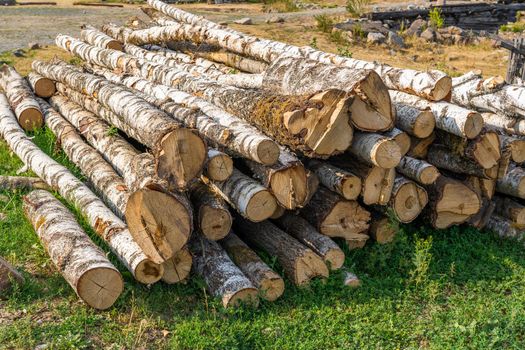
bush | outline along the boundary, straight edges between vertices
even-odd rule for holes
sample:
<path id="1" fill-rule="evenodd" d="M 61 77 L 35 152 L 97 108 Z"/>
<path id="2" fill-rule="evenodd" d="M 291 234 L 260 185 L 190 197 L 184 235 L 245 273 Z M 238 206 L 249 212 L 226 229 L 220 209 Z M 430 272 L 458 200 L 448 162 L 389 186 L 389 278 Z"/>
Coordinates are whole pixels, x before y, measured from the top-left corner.
<path id="1" fill-rule="evenodd" d="M 443 27 L 444 23 L 444 19 L 442 15 L 441 10 L 440 8 L 433 8 L 429 13 L 429 17 L 431 25 L 435 29 Z"/>
<path id="2" fill-rule="evenodd" d="M 515 22 L 517 23 L 512 23 L 504 25 L 503 24 L 500 28 L 500 31 L 505 32 L 507 32 L 520 33 L 525 31 L 525 23 L 521 22 Z"/>
<path id="3" fill-rule="evenodd" d="M 371 0 L 347 0 L 346 7 L 347 11 L 351 14 L 358 17 L 361 17 L 365 12 L 367 5 L 370 4 Z"/>
<path id="4" fill-rule="evenodd" d="M 313 17 L 315 18 L 317 25 L 317 29 L 323 32 L 327 33 L 331 33 L 332 30 L 334 25 L 334 21 L 329 17 L 327 15 L 321 14 L 322 15 L 317 15 Z"/>

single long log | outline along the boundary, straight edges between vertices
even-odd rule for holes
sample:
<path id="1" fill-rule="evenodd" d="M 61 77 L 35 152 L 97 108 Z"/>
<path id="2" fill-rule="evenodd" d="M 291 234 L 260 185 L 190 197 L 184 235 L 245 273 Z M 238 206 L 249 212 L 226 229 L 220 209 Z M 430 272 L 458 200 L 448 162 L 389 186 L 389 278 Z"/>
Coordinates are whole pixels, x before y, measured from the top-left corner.
<path id="1" fill-rule="evenodd" d="M 122 42 L 118 41 L 103 33 L 94 27 L 89 25 L 83 25 L 80 35 L 81 40 L 91 44 L 99 47 L 121 51 L 124 51 L 124 46 Z"/>
<path id="2" fill-rule="evenodd" d="M 440 229 L 444 229 L 453 225 L 457 225 L 465 222 L 479 211 L 481 207 L 481 201 L 478 195 L 472 189 L 460 182 L 444 176 L 440 176 L 435 183 L 426 187 L 429 198 L 429 203 L 428 207 L 429 219 L 433 227 Z"/>
<path id="3" fill-rule="evenodd" d="M 205 237 L 211 240 L 219 240 L 227 236 L 231 229 L 232 223 L 232 217 L 224 200 L 215 193 L 206 185 L 201 182 L 196 182 L 191 189 L 191 197 L 195 210 L 195 221 L 199 229 Z"/>
<path id="4" fill-rule="evenodd" d="M 206 184 L 209 186 L 236 210 L 241 215 L 254 222 L 259 222 L 267 219 L 274 213 L 277 207 L 277 203 L 274 196 L 269 192 L 267 188 L 261 185 L 256 181 L 240 172 L 236 169 L 234 169 L 232 176 L 224 182 L 209 181 L 209 179 L 204 179 Z"/>
<path id="5" fill-rule="evenodd" d="M 23 276 L 8 262 L 0 256 L 0 297 L 3 297 L 12 288 L 14 283 L 21 284 L 24 282 Z"/>
<path id="6" fill-rule="evenodd" d="M 516 227 L 521 229 L 525 228 L 525 206 L 508 197 L 500 196 L 495 196 L 494 201 L 496 206 L 495 209 L 495 213 L 510 220 Z"/>
<path id="7" fill-rule="evenodd" d="M 203 174 L 211 180 L 218 181 L 225 181 L 232 175 L 233 171 L 233 162 L 232 158 L 223 152 L 219 151 L 215 149 L 209 148 L 208 151 L 208 158 L 204 166 L 204 170 Z"/>
<path id="8" fill-rule="evenodd" d="M 122 277 L 118 271 L 107 258 L 104 252 L 93 243 L 77 222 L 75 218 L 67 208 L 48 192 L 43 190 L 36 190 L 24 197 L 24 211 L 26 216 L 32 224 L 39 238 L 56 267 L 80 298 L 91 307 L 101 310 L 111 307 L 122 292 L 124 285 Z"/>
<path id="9" fill-rule="evenodd" d="M 49 189 L 49 187 L 44 181 L 39 178 L 22 176 L 0 176 L 0 190 L 11 190 L 9 191 L 18 190 Z"/>
<path id="10" fill-rule="evenodd" d="M 401 150 L 396 141 L 388 137 L 379 134 L 356 132 L 351 146 L 348 150 L 353 154 L 370 165 L 374 165 L 386 169 L 395 168 L 399 163 L 402 156 Z"/>
<path id="11" fill-rule="evenodd" d="M 201 171 L 206 158 L 207 150 L 205 144 L 201 138 L 190 130 L 184 128 L 177 122 L 164 113 L 121 86 L 111 83 L 106 80 L 90 74 L 79 72 L 73 67 L 62 64 L 58 65 L 46 63 L 39 61 L 33 61 L 33 69 L 42 75 L 66 85 L 77 91 L 81 91 L 97 100 L 107 108 L 112 111 L 117 118 L 113 120 L 106 120 L 140 142 L 152 149 L 155 155 L 157 172 L 160 177 L 168 179 L 182 188 L 186 187 Z"/>
<path id="12" fill-rule="evenodd" d="M 498 170 L 498 165 L 489 169 L 484 169 L 477 163 L 469 159 L 452 152 L 445 146 L 441 145 L 434 145 L 430 147 L 427 157 L 429 163 L 441 169 L 445 169 L 456 173 L 472 175 L 484 178 L 491 179 L 497 178 Z"/>
<path id="13" fill-rule="evenodd" d="M 197 234 L 190 242 L 189 248 L 194 257 L 193 264 L 194 271 L 204 279 L 208 292 L 215 297 L 220 298 L 224 307 L 236 307 L 243 303 L 246 303 L 254 305 L 258 305 L 258 291 L 252 283 L 232 261 L 222 247 L 217 242 L 211 241 Z"/>
<path id="14" fill-rule="evenodd" d="M 283 294 L 285 287 L 283 279 L 274 271 L 245 243 L 234 233 L 230 232 L 219 244 L 225 249 L 232 260 L 259 291 L 259 296 L 264 299 L 270 301 L 275 301 Z"/>
<path id="15" fill-rule="evenodd" d="M 186 247 L 173 254 L 174 256 L 163 263 L 164 272 L 162 276 L 162 281 L 168 284 L 173 284 L 182 282 L 188 279 L 190 274 L 193 263 L 193 258 L 188 248 Z"/>
<path id="16" fill-rule="evenodd" d="M 507 172 L 504 177 L 497 180 L 496 189 L 497 192 L 515 197 L 521 198 L 525 198 L 525 170 L 522 168 L 512 163 L 511 163 Z"/>
<path id="17" fill-rule="evenodd" d="M 522 228 L 518 228 L 514 226 L 512 222 L 507 219 L 497 215 L 492 215 L 489 220 L 486 226 L 487 229 L 495 233 L 502 238 L 511 238 L 521 240 L 525 232 Z"/>
<path id="18" fill-rule="evenodd" d="M 440 175 L 439 170 L 434 166 L 422 160 L 417 159 L 406 156 L 401 159 L 400 163 L 395 169 L 401 174 L 423 185 L 429 185 L 435 182 Z"/>
<path id="19" fill-rule="evenodd" d="M 113 150 L 120 144 L 125 143 L 116 136 L 112 136 L 107 133 L 107 128 L 102 127 L 100 131 L 106 131 L 105 134 L 92 133 L 96 125 L 85 125 L 86 121 L 96 119 L 77 105 L 60 96 L 56 96 L 51 99 L 53 104 L 58 106 L 63 115 L 74 121 L 74 126 L 43 101 L 40 106 L 44 111 L 47 125 L 55 134 L 60 141 L 61 146 L 72 162 L 76 164 L 89 179 L 104 199 L 121 218 L 125 218 L 131 234 L 146 255 L 153 261 L 160 264 L 170 258 L 187 243 L 192 229 L 191 208 L 186 198 L 174 193 L 168 193 L 162 189 L 162 185 L 152 180 L 148 180 L 148 186 L 135 188 L 129 190 L 124 179 L 116 173 L 112 166 L 106 162 L 100 154 L 93 148 L 87 145 L 75 128 L 75 126 L 84 126 L 84 133 L 95 143 L 105 143 L 109 150 Z M 129 151 L 127 155 L 131 162 L 126 165 L 134 164 L 135 157 L 139 158 L 138 152 Z M 142 164 L 144 173 L 134 175 L 138 177 L 149 176 L 153 170 L 147 170 L 146 164 Z M 116 153 L 109 153 L 105 156 L 111 160 L 116 154 L 129 149 L 129 144 L 123 151 L 118 149 Z"/>
<path id="20" fill-rule="evenodd" d="M 308 168 L 316 174 L 323 186 L 340 195 L 347 200 L 355 200 L 361 192 L 362 186 L 361 178 L 348 171 L 339 168 L 328 163 L 315 160 L 310 160 L 307 164 Z"/>
<path id="21" fill-rule="evenodd" d="M 281 217 L 275 220 L 276 225 L 284 231 L 312 250 L 324 260 L 330 270 L 337 270 L 341 268 L 345 259 L 344 253 L 335 242 L 326 236 L 321 234 L 304 219 L 296 215 L 290 213 L 286 213 Z"/>
<path id="22" fill-rule="evenodd" d="M 80 210 L 96 233 L 107 243 L 114 253 L 139 282 L 147 284 L 153 283 L 159 280 L 162 274 L 162 267 L 148 259 L 133 239 L 126 225 L 104 205 L 102 201 L 91 192 L 88 187 L 75 177 L 65 168 L 48 156 L 35 145 L 30 140 L 19 126 L 14 115 L 11 111 L 5 95 L 0 94 L 0 134 L 8 144 L 15 154 L 52 188 L 60 193 L 65 199 L 74 204 Z"/>
<path id="23" fill-rule="evenodd" d="M 276 257 L 280 264 L 283 268 L 286 275 L 295 285 L 302 286 L 308 284 L 314 277 L 328 277 L 329 273 L 327 266 L 321 258 L 310 249 L 303 245 L 298 241 L 269 222 L 265 221 L 255 224 L 238 216 L 234 222 L 235 232 L 247 243 L 251 246 L 264 250 Z"/>
<path id="24" fill-rule="evenodd" d="M 225 30 L 213 22 L 200 19 L 193 21 L 194 15 L 187 13 L 180 15 L 183 11 L 172 6 L 167 5 L 158 0 L 148 0 L 149 5 L 170 16 L 193 25 L 181 24 L 168 27 L 153 28 L 143 31 L 127 38 L 130 42 L 138 44 L 172 40 L 188 40 L 198 43 L 203 42 L 220 47 L 247 57 L 251 57 L 266 62 L 273 62 L 277 57 L 282 55 L 300 57 L 305 57 L 324 63 L 358 69 L 371 69 L 376 71 L 381 77 L 389 88 L 410 92 L 434 100 L 441 100 L 449 94 L 451 87 L 451 79 L 445 73 L 438 71 L 420 72 L 413 70 L 396 68 L 375 62 L 369 62 L 340 56 L 319 51 L 309 47 L 301 48 L 279 42 L 257 38 L 229 30 Z M 147 39 L 138 42 L 142 38 Z"/>
<path id="25" fill-rule="evenodd" d="M 360 206 L 358 202 L 345 200 L 341 197 L 325 188 L 320 187 L 306 206 L 300 211 L 300 215 L 314 226 L 316 230 L 325 235 L 332 237 L 341 237 L 346 239 L 359 238 L 367 235 L 363 234 L 368 230 L 370 217 L 370 213 Z"/>
<path id="26" fill-rule="evenodd" d="M 398 91 L 390 90 L 390 95 L 394 103 L 402 103 L 422 110 L 426 109 L 430 109 L 434 115 L 436 123 L 436 128 L 446 131 L 460 137 L 465 137 L 471 139 L 476 137 L 481 132 L 483 125 L 483 118 L 479 113 L 447 102 L 431 102 L 421 98 Z"/>
<path id="27" fill-rule="evenodd" d="M 425 138 L 431 135 L 434 130 L 436 122 L 433 113 L 428 109 L 421 110 L 406 104 L 400 103 L 394 103 L 396 114 L 396 127 L 417 138 Z"/>
<path id="28" fill-rule="evenodd" d="M 13 68 L 4 64 L 0 69 L 0 87 L 4 92 L 10 105 L 14 112 L 20 125 L 27 131 L 32 131 L 39 128 L 43 125 L 43 116 L 35 99 L 35 97 L 31 89 L 25 79 Z"/>
<path id="29" fill-rule="evenodd" d="M 48 98 L 52 96 L 56 91 L 55 85 L 53 81 L 38 74 L 34 72 L 30 72 L 27 77 L 28 82 L 35 95 L 42 98 Z"/>

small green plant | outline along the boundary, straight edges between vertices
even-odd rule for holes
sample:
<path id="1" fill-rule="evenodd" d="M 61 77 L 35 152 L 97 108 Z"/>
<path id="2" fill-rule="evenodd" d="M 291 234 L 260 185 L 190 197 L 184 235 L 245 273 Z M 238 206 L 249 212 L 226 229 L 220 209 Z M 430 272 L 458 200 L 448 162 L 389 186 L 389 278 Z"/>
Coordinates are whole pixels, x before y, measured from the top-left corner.
<path id="1" fill-rule="evenodd" d="M 329 34 L 329 36 L 330 40 L 336 44 L 340 45 L 344 45 L 347 44 L 347 40 L 346 39 L 341 31 L 334 31 Z"/>
<path id="2" fill-rule="evenodd" d="M 432 248 L 432 236 L 430 236 L 426 239 L 420 238 L 415 239 L 415 248 L 414 255 L 412 259 L 413 268 L 410 272 L 411 280 L 417 287 L 422 284 L 428 280 L 428 272 L 432 258 L 432 255 L 430 251 Z"/>
<path id="3" fill-rule="evenodd" d="M 345 57 L 351 58 L 353 55 L 354 54 L 350 51 L 349 46 L 346 46 L 342 47 L 337 47 L 338 56 L 339 55 Z"/>
<path id="4" fill-rule="evenodd" d="M 110 127 L 107 131 L 107 136 L 116 136 L 118 133 L 118 128 L 115 126 L 110 126 Z"/>
<path id="5" fill-rule="evenodd" d="M 356 17 L 361 17 L 365 12 L 367 7 L 370 3 L 372 1 L 368 0 L 347 0 L 346 7 L 347 11 L 351 14 Z"/>
<path id="6" fill-rule="evenodd" d="M 320 14 L 322 15 L 318 15 L 314 16 L 317 25 L 317 29 L 325 33 L 331 33 L 334 25 L 334 20 L 327 16 L 328 15 Z"/>
<path id="7" fill-rule="evenodd" d="M 429 17 L 431 25 L 434 29 L 441 28 L 443 27 L 444 23 L 444 19 L 440 8 L 433 8 L 429 13 Z"/>
<path id="8" fill-rule="evenodd" d="M 299 10 L 298 6 L 296 4 L 293 0 L 264 0 L 263 2 L 267 8 L 268 7 L 269 7 L 278 12 L 295 12 Z"/>
<path id="9" fill-rule="evenodd" d="M 507 32 L 520 33 L 525 31 L 525 23 L 523 22 L 518 22 L 514 23 L 510 23 L 505 25 L 503 25 L 500 27 L 500 31 L 505 32 Z"/>
<path id="10" fill-rule="evenodd" d="M 82 59 L 81 59 L 77 57 L 74 57 L 69 60 L 69 64 L 77 66 L 81 66 L 83 63 Z"/>
<path id="11" fill-rule="evenodd" d="M 315 49 L 318 49 L 317 38 L 315 37 L 313 37 L 310 42 L 309 45 L 311 47 Z"/>
<path id="12" fill-rule="evenodd" d="M 360 23 L 356 23 L 352 29 L 352 32 L 353 38 L 358 39 L 365 39 L 366 35 Z"/>

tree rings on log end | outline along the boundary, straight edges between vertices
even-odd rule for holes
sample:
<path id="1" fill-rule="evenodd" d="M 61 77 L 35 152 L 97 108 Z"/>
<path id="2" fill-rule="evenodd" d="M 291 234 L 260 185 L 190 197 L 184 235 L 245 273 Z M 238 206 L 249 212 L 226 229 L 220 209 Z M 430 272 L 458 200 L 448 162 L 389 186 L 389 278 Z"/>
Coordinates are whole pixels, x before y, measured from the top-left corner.
<path id="1" fill-rule="evenodd" d="M 199 227 L 205 237 L 211 240 L 216 241 L 221 239 L 227 236 L 231 229 L 232 223 L 232 219 L 231 215 L 229 211 L 221 208 L 215 208 L 209 205 L 201 206 L 199 213 Z"/>
<path id="2" fill-rule="evenodd" d="M 394 168 L 398 165 L 400 161 L 402 156 L 400 147 L 395 140 L 384 140 L 378 144 L 375 148 L 372 158 L 376 164 L 378 166 L 385 169 L 389 169 Z"/>
<path id="3" fill-rule="evenodd" d="M 373 220 L 370 226 L 369 234 L 376 242 L 380 244 L 384 244 L 392 242 L 396 234 L 396 230 L 395 226 L 391 223 L 389 219 L 385 217 Z"/>
<path id="4" fill-rule="evenodd" d="M 360 249 L 364 248 L 368 239 L 369 238 L 365 238 L 361 239 L 357 238 L 356 239 L 352 239 L 346 240 L 349 250 L 353 250 Z"/>
<path id="5" fill-rule="evenodd" d="M 308 249 L 303 255 L 296 260 L 295 267 L 295 279 L 294 283 L 299 286 L 305 285 L 309 283 L 311 279 L 318 277 L 326 278 L 330 275 L 327 267 L 323 260 L 316 254 L 312 251 Z"/>
<path id="6" fill-rule="evenodd" d="M 464 131 L 465 135 L 468 139 L 472 139 L 478 136 L 480 133 L 484 125 L 483 119 L 480 113 L 472 112 L 467 116 L 464 127 Z"/>
<path id="7" fill-rule="evenodd" d="M 279 277 L 280 278 L 265 278 L 261 283 L 259 287 L 259 296 L 264 299 L 270 301 L 275 301 L 283 294 L 285 289 L 285 285 L 283 279 Z"/>
<path id="8" fill-rule="evenodd" d="M 109 41 L 106 45 L 106 48 L 109 49 L 115 50 L 119 51 L 124 52 L 124 46 L 121 42 L 116 40 L 111 40 L 113 41 Z"/>
<path id="9" fill-rule="evenodd" d="M 137 281 L 144 284 L 152 284 L 159 281 L 162 277 L 164 272 L 164 266 L 157 264 L 150 260 L 147 259 L 140 262 L 136 268 L 134 276 Z"/>
<path id="10" fill-rule="evenodd" d="M 411 222 L 417 218 L 428 202 L 428 197 L 426 191 L 422 188 L 416 185 L 414 182 L 408 181 L 400 186 L 395 195 L 392 207 L 396 216 L 400 222 L 405 223 Z"/>
<path id="11" fill-rule="evenodd" d="M 298 207 L 302 207 L 306 204 L 306 200 L 308 195 L 308 188 L 306 170 L 302 164 L 297 164 L 275 171 L 272 175 L 270 181 L 270 188 L 278 203 L 286 209 L 295 209 Z"/>
<path id="12" fill-rule="evenodd" d="M 280 151 L 279 146 L 274 141 L 270 140 L 264 140 L 257 145 L 257 157 L 259 162 L 264 165 L 272 165 L 276 163 L 279 159 Z"/>
<path id="13" fill-rule="evenodd" d="M 233 160 L 228 155 L 224 154 L 220 154 L 213 157 L 209 159 L 206 168 L 206 176 L 210 179 L 216 181 L 224 181 L 228 179 L 231 175 L 233 171 Z"/>
<path id="14" fill-rule="evenodd" d="M 265 220 L 272 216 L 276 210 L 278 205 L 274 196 L 270 192 L 266 190 L 262 190 L 252 196 L 246 206 L 246 218 L 253 222 L 260 222 Z"/>
<path id="15" fill-rule="evenodd" d="M 500 145 L 499 136 L 494 132 L 486 132 L 485 134 L 480 136 L 480 141 L 475 144 L 473 152 L 474 157 L 477 162 L 482 168 L 487 169 L 492 168 L 498 164 L 501 157 L 501 149 Z"/>
<path id="16" fill-rule="evenodd" d="M 389 129 L 394 125 L 395 117 L 390 96 L 387 87 L 379 75 L 375 71 L 369 70 L 366 80 L 362 81 L 359 87 L 361 95 L 364 95 L 364 101 L 366 101 L 367 115 L 356 116 L 354 117 L 359 118 L 360 122 L 364 122 L 373 127 L 373 123 L 375 122 L 376 131 L 385 131 Z M 365 119 L 370 116 L 369 120 Z M 360 98 L 362 104 L 364 103 Z"/>
<path id="17" fill-rule="evenodd" d="M 363 202 L 367 205 L 377 204 L 381 205 L 385 205 L 390 201 L 393 186 L 396 174 L 394 169 L 386 169 L 378 167 L 373 167 L 365 179 L 362 191 Z"/>
<path id="18" fill-rule="evenodd" d="M 170 259 L 163 263 L 164 272 L 162 276 L 162 281 L 169 284 L 179 283 L 187 279 L 191 271 L 193 259 L 191 254 L 187 248 L 184 248 L 179 251 Z"/>
<path id="19" fill-rule="evenodd" d="M 480 210 L 481 204 L 480 199 L 477 194 L 468 187 L 461 183 L 456 181 L 451 181 L 443 185 L 438 203 L 435 204 L 435 210 L 433 224 L 435 228 L 442 229 L 455 225 L 463 223 Z M 525 181 L 523 184 L 525 190 Z"/>
<path id="20" fill-rule="evenodd" d="M 41 111 L 35 108 L 27 108 L 21 112 L 18 119 L 20 124 L 25 131 L 33 131 L 37 129 L 42 127 L 44 119 Z"/>
<path id="21" fill-rule="evenodd" d="M 337 270 L 341 268 L 343 266 L 345 258 L 344 252 L 340 249 L 331 249 L 325 254 L 324 259 L 325 263 L 326 263 L 330 270 Z"/>
<path id="22" fill-rule="evenodd" d="M 447 76 L 443 76 L 442 78 L 438 79 L 435 83 L 434 87 L 431 91 L 428 97 L 431 100 L 435 101 L 439 101 L 443 100 L 448 97 L 451 92 L 452 88 L 452 81 L 451 77 Z"/>
<path id="23" fill-rule="evenodd" d="M 420 172 L 420 176 L 419 179 L 422 185 L 429 185 L 434 183 L 440 175 L 439 171 L 436 167 L 432 166 L 427 166 Z"/>
<path id="24" fill-rule="evenodd" d="M 222 297 L 222 303 L 225 308 L 232 307 L 236 307 L 245 304 L 250 305 L 254 307 L 258 306 L 259 301 L 258 298 L 258 290 L 254 288 L 245 288 L 238 291 L 233 294 L 227 294 Z"/>
<path id="25" fill-rule="evenodd" d="M 336 203 L 320 225 L 320 231 L 321 233 L 331 237 L 337 237 L 348 238 L 356 234 L 367 231 L 368 227 L 369 227 L 370 213 L 363 208 L 355 201 L 342 200 Z"/>
<path id="26" fill-rule="evenodd" d="M 48 98 L 54 95 L 56 91 L 56 87 L 54 82 L 51 80 L 47 78 L 42 78 L 37 80 L 34 87 L 34 91 L 37 96 L 44 98 Z"/>
<path id="27" fill-rule="evenodd" d="M 435 119 L 434 114 L 430 111 L 422 111 L 416 120 L 413 127 L 413 133 L 415 137 L 422 138 L 426 138 L 431 135 L 435 128 Z"/>
<path id="28" fill-rule="evenodd" d="M 342 180 L 341 185 L 341 191 L 344 198 L 348 200 L 353 200 L 357 199 L 357 198 L 361 192 L 362 188 L 362 182 L 360 178 L 356 176 L 349 176 L 351 177 L 346 177 Z"/>
<path id="29" fill-rule="evenodd" d="M 112 306 L 123 291 L 124 284 L 121 275 L 117 270 L 105 267 L 89 269 L 80 277 L 77 283 L 76 289 L 80 298 L 93 308 L 100 310 L 104 310 Z"/>

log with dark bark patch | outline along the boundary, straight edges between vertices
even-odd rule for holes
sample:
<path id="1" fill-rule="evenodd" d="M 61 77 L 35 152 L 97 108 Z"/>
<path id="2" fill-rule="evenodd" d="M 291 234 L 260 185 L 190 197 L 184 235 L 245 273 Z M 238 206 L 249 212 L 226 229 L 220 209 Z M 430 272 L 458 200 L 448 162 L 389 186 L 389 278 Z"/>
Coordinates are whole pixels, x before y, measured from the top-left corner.
<path id="1" fill-rule="evenodd" d="M 169 284 L 173 284 L 183 282 L 187 280 L 190 274 L 193 262 L 193 258 L 188 248 L 184 246 L 184 248 L 175 253 L 174 256 L 163 263 L 164 271 L 162 278 L 162 281 Z"/>
<path id="2" fill-rule="evenodd" d="M 525 206 L 512 199 L 508 197 L 499 196 L 495 196 L 494 201 L 496 206 L 495 210 L 496 214 L 497 214 L 508 219 L 518 228 L 525 229 Z"/>
<path id="3" fill-rule="evenodd" d="M 215 297 L 220 298 L 224 307 L 236 307 L 243 303 L 254 305 L 258 305 L 258 292 L 253 284 L 232 261 L 228 256 L 226 252 L 217 242 L 209 240 L 197 233 L 190 241 L 189 248 L 194 257 L 193 266 L 195 273 L 204 279 L 208 292 Z"/>
<path id="4" fill-rule="evenodd" d="M 505 175 L 505 176 L 497 180 L 496 189 L 497 192 L 511 196 L 520 198 L 525 199 L 525 170 L 513 163 L 511 163 L 508 170 Z"/>
<path id="5" fill-rule="evenodd" d="M 451 171 L 455 173 L 471 175 L 489 179 L 493 179 L 497 178 L 499 166 L 497 164 L 493 167 L 489 169 L 483 169 L 479 164 L 472 160 L 461 156 L 456 153 L 453 153 L 448 147 L 441 145 L 437 145 L 435 144 L 429 148 L 427 159 L 429 163 L 439 168 Z"/>
<path id="6" fill-rule="evenodd" d="M 486 229 L 496 233 L 499 237 L 504 238 L 508 238 L 522 240 L 525 233 L 524 229 L 515 227 L 513 223 L 509 220 L 503 217 L 496 215 L 492 215 L 489 220 L 486 226 Z"/>
<path id="7" fill-rule="evenodd" d="M 227 205 L 224 200 L 211 190 L 208 186 L 201 182 L 197 182 L 192 187 L 190 191 L 191 195 L 191 199 L 193 203 L 195 216 L 195 221 L 202 234 L 207 238 L 214 241 L 222 239 L 230 232 L 232 224 L 232 218 L 228 209 Z"/>
<path id="8" fill-rule="evenodd" d="M 103 251 L 94 244 L 77 222 L 72 213 L 49 192 L 42 190 L 36 190 L 24 197 L 24 213 L 33 226 L 39 238 L 55 266 L 81 299 L 91 307 L 102 310 L 110 308 L 122 292 L 124 285 L 122 277 L 116 268 L 110 262 Z"/>
<path id="9" fill-rule="evenodd" d="M 348 171 L 339 168 L 328 163 L 315 160 L 310 160 L 307 164 L 308 168 L 316 174 L 323 186 L 324 186 L 332 191 L 337 193 L 347 200 L 355 200 L 361 192 L 362 186 L 361 178 Z"/>
<path id="10" fill-rule="evenodd" d="M 380 206 L 375 206 L 376 209 L 386 213 L 390 209 L 391 209 L 397 220 L 403 223 L 407 223 L 411 222 L 417 218 L 427 204 L 428 202 L 428 196 L 424 188 L 418 185 L 414 182 L 402 176 L 396 176 L 392 190 L 392 194 L 389 203 L 388 207 Z"/>
<path id="11" fill-rule="evenodd" d="M 23 284 L 24 280 L 23 276 L 8 262 L 0 256 L 0 297 L 2 298 L 6 296 L 13 286 L 13 284 Z"/>
<path id="12" fill-rule="evenodd" d="M 17 190 L 47 189 L 49 189 L 49 187 L 44 181 L 39 178 L 34 177 L 16 176 L 0 176 L 0 190 L 8 190 L 12 191 Z"/>
<path id="13" fill-rule="evenodd" d="M 4 64 L 0 69 L 0 87 L 4 92 L 11 107 L 15 114 L 20 125 L 27 131 L 32 131 L 39 128 L 43 125 L 43 116 L 33 93 L 30 87 L 24 78 L 13 68 Z"/>
<path id="14" fill-rule="evenodd" d="M 411 147 L 407 155 L 408 156 L 417 159 L 425 159 L 427 156 L 429 147 L 432 145 L 436 138 L 434 132 L 428 137 L 423 139 L 419 139 L 414 137 L 411 138 Z"/>
<path id="15" fill-rule="evenodd" d="M 396 127 L 406 132 L 412 136 L 419 138 L 425 138 L 431 135 L 434 130 L 436 122 L 433 113 L 428 109 L 421 110 L 406 104 L 400 103 L 395 103 L 396 117 Z"/>
<path id="16" fill-rule="evenodd" d="M 355 201 L 349 201 L 321 186 L 314 195 L 309 203 L 300 211 L 300 215 L 309 222 L 321 233 L 331 237 L 341 237 L 346 239 L 361 238 L 365 236 L 369 226 L 370 214 Z"/>
<path id="17" fill-rule="evenodd" d="M 285 287 L 283 279 L 274 271 L 245 243 L 232 231 L 224 239 L 220 241 L 221 246 L 225 249 L 232 260 L 240 269 L 259 291 L 259 296 L 264 299 L 270 301 L 275 301 L 283 294 Z"/>
<path id="18" fill-rule="evenodd" d="M 417 159 L 406 156 L 401 159 L 400 163 L 395 169 L 401 174 L 423 185 L 429 185 L 435 182 L 440 175 L 439 170 L 434 166 L 422 160 Z"/>
<path id="19" fill-rule="evenodd" d="M 44 77 L 34 72 L 30 72 L 27 77 L 27 80 L 29 84 L 36 96 L 44 98 L 48 98 L 52 96 L 56 91 L 55 83 L 50 79 Z"/>
<path id="20" fill-rule="evenodd" d="M 343 252 L 335 242 L 328 237 L 319 233 L 315 228 L 308 223 L 308 221 L 299 216 L 290 213 L 286 213 L 281 217 L 275 220 L 276 225 L 280 227 L 284 231 L 312 250 L 324 260 L 330 270 L 336 270 L 341 268 L 344 262 L 345 256 Z"/>
<path id="21" fill-rule="evenodd" d="M 302 286 L 308 284 L 310 280 L 316 277 L 328 277 L 329 273 L 327 266 L 321 258 L 310 249 L 303 245 L 293 237 L 284 232 L 268 221 L 255 224 L 238 216 L 234 222 L 235 232 L 247 243 L 251 246 L 256 247 L 276 256 L 286 275 L 295 285 Z"/>

